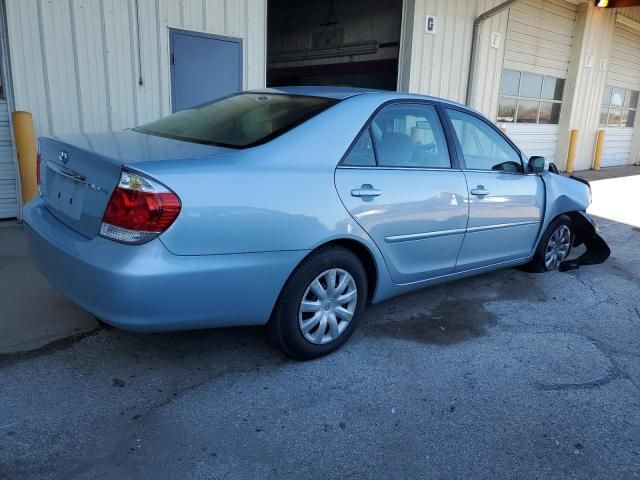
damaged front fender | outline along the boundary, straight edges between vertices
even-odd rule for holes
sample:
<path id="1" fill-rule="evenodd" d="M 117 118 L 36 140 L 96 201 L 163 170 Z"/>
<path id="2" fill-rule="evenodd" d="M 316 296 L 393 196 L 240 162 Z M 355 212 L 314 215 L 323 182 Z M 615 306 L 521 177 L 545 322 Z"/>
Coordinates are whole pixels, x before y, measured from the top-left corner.
<path id="1" fill-rule="evenodd" d="M 579 258 L 564 261 L 560 266 L 561 272 L 578 268 L 582 265 L 592 265 L 602 263 L 608 259 L 611 252 L 609 247 L 600 235 L 596 224 L 585 212 L 591 201 L 591 190 L 589 185 L 586 181 L 549 172 L 544 172 L 540 175 L 545 185 L 546 195 L 545 213 L 541 232 L 546 231 L 550 222 L 558 216 L 565 214 L 571 218 L 575 237 L 575 245 L 585 244 L 586 250 Z"/>

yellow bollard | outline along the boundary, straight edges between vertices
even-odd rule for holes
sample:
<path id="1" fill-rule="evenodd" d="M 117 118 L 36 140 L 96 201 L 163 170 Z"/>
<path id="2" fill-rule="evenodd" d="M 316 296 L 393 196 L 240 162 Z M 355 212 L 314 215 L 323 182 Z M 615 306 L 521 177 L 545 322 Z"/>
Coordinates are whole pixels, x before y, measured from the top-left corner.
<path id="1" fill-rule="evenodd" d="M 576 151 L 576 147 L 578 139 L 578 129 L 572 129 L 570 133 L 569 147 L 567 157 L 566 167 L 565 171 L 572 174 L 574 165 Z"/>
<path id="2" fill-rule="evenodd" d="M 592 170 L 600 170 L 600 166 L 605 139 L 605 130 L 602 129 L 598 131 L 597 136 L 596 145 L 593 163 Z"/>
<path id="3" fill-rule="evenodd" d="M 36 174 L 37 150 L 33 122 L 31 113 L 23 111 L 15 111 L 12 115 L 18 158 L 23 204 L 27 202 L 38 195 Z"/>

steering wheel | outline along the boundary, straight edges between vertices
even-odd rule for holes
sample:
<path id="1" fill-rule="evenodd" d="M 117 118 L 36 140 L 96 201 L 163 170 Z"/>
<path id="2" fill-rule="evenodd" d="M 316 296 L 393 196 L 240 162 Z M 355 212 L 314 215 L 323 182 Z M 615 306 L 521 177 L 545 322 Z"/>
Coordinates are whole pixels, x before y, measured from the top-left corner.
<path id="1" fill-rule="evenodd" d="M 514 173 L 522 172 L 522 165 L 516 162 L 512 161 L 506 161 L 501 163 L 497 164 L 492 167 L 492 170 L 497 171 L 502 171 Z"/>

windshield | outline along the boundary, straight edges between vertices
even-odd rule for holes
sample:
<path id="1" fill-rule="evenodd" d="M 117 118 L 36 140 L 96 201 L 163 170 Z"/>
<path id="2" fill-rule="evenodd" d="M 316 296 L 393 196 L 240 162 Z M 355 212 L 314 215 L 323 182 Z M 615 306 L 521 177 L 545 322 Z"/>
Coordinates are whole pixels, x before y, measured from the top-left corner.
<path id="1" fill-rule="evenodd" d="M 138 132 L 192 142 L 224 146 L 235 148 L 246 148 L 267 142 L 293 128 L 335 104 L 337 100 L 328 98 L 266 93 L 243 93 L 185 110 L 136 128 Z"/>

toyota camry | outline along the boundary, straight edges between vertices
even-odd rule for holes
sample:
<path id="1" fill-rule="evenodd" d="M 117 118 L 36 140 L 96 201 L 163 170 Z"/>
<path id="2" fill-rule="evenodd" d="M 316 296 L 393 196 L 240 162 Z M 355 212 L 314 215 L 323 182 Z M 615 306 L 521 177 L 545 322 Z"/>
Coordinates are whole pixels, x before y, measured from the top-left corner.
<path id="1" fill-rule="evenodd" d="M 327 354 L 346 342 L 361 319 L 366 305 L 433 284 L 506 267 L 523 266 L 538 273 L 604 261 L 610 253 L 586 212 L 591 192 L 586 182 L 560 175 L 540 157 L 527 158 L 490 120 L 464 106 L 442 99 L 402 93 L 341 88 L 299 87 L 242 92 L 122 132 L 40 138 L 38 162 L 39 196 L 25 207 L 24 217 L 32 254 L 40 270 L 56 288 L 104 322 L 129 330 L 155 331 L 266 324 L 276 344 L 289 355 L 305 360 Z M 586 244 L 586 253 L 574 260 L 568 258 L 572 246 Z"/>

